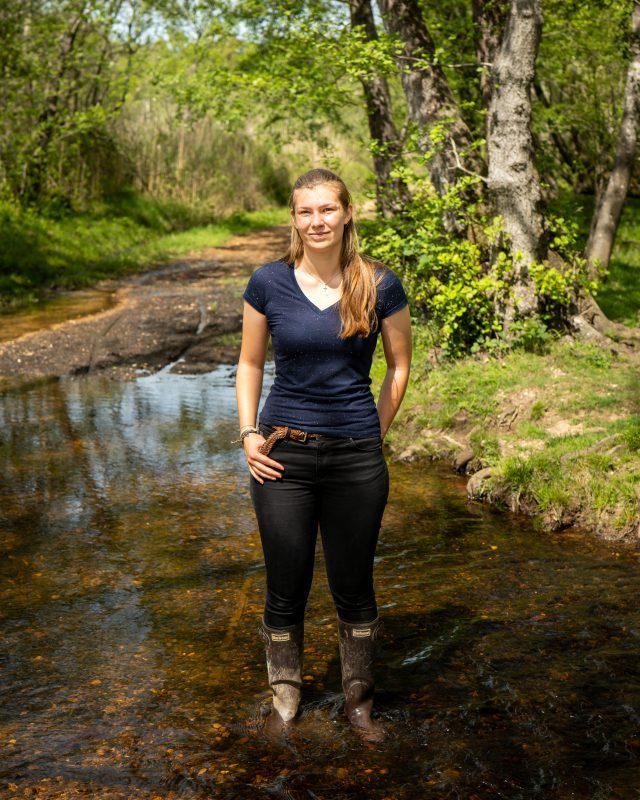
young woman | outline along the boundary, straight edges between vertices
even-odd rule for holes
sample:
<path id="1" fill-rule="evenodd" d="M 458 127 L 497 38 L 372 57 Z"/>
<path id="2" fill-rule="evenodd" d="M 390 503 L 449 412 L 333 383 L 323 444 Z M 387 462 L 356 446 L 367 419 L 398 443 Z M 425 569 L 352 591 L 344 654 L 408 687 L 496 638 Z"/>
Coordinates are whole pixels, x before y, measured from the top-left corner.
<path id="1" fill-rule="evenodd" d="M 267 573 L 266 604 L 263 621 L 269 683 L 273 692 L 273 705 L 266 724 L 271 728 L 285 725 L 295 718 L 300 702 L 304 613 L 312 578 L 317 530 L 321 532 L 327 575 L 338 616 L 339 644 L 347 715 L 352 724 L 373 737 L 379 729 L 371 719 L 374 683 L 372 669 L 374 643 L 380 627 L 373 585 L 373 562 L 381 521 L 388 494 L 388 474 L 381 443 L 398 410 L 408 383 L 411 351 L 410 320 L 406 296 L 395 274 L 359 254 L 350 195 L 341 178 L 326 169 L 315 169 L 298 178 L 291 193 L 291 245 L 286 257 L 257 269 L 246 287 L 241 354 L 237 371 L 237 395 L 241 437 L 251 477 L 251 493 L 260 531 Z M 382 338 L 387 370 L 376 406 L 370 387 L 369 373 L 378 335 Z M 256 425 L 268 336 L 271 335 L 277 375 Z"/>

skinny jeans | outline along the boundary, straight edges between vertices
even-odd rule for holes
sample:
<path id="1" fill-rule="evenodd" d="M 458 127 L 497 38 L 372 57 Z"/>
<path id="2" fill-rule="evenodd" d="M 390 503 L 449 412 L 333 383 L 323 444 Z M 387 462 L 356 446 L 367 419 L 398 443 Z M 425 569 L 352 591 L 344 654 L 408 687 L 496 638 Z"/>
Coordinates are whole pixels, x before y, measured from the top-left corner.
<path id="1" fill-rule="evenodd" d="M 371 622 L 378 616 L 373 581 L 373 564 L 382 517 L 388 495 L 389 479 L 380 436 L 361 439 L 325 437 L 298 442 L 287 439 L 277 442 L 270 455 L 284 466 L 282 477 L 262 484 L 251 477 L 251 493 L 260 533 L 266 568 L 267 585 L 264 621 L 269 627 L 282 628 L 303 622 L 306 604 L 312 582 L 317 534 L 320 530 L 329 586 L 339 618 L 353 624 Z M 272 429 L 261 424 L 261 432 L 266 438 Z"/>

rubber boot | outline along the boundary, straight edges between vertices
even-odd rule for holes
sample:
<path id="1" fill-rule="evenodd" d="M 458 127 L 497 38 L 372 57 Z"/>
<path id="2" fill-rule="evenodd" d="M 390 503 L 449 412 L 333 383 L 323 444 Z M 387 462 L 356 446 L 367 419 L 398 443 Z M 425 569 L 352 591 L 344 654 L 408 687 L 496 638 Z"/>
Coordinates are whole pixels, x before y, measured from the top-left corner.
<path id="1" fill-rule="evenodd" d="M 345 713 L 352 725 L 369 741 L 380 741 L 385 737 L 381 724 L 373 721 L 371 716 L 373 704 L 374 688 L 374 676 L 373 672 L 376 641 L 382 629 L 382 624 L 379 618 L 368 624 L 354 624 L 346 623 L 338 619 L 339 644 L 342 673 L 342 684 L 345 697 Z"/>
<path id="2" fill-rule="evenodd" d="M 265 642 L 268 681 L 273 693 L 272 709 L 265 722 L 265 733 L 276 734 L 281 732 L 292 723 L 297 713 L 301 695 L 302 679 L 302 652 L 304 628 L 303 624 L 278 629 L 269 627 L 263 622 L 261 634 Z"/>

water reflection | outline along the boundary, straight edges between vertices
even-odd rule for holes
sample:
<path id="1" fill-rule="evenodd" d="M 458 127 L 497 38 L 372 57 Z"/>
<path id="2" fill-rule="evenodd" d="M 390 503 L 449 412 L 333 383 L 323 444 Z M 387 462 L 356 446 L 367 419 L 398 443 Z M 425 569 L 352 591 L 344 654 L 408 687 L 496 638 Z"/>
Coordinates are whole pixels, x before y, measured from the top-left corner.
<path id="1" fill-rule="evenodd" d="M 638 577 L 636 559 L 573 534 L 549 537 L 534 533 L 526 523 L 466 505 L 459 481 L 421 466 L 393 467 L 393 499 L 386 515 L 377 566 L 378 593 L 386 623 L 385 649 L 379 671 L 379 710 L 391 733 L 382 746 L 362 745 L 341 718 L 334 617 L 322 569 L 318 570 L 308 616 L 303 717 L 288 746 L 276 747 L 259 736 L 260 707 L 266 697 L 263 657 L 256 631 L 262 604 L 263 572 L 241 451 L 229 442 L 236 436 L 233 370 L 225 366 L 206 376 L 190 377 L 159 373 L 123 385 L 95 378 L 56 382 L 0 398 L 0 625 L 0 796 L 147 798 L 480 798 L 636 798 L 640 770 L 640 626 L 637 615 Z"/>

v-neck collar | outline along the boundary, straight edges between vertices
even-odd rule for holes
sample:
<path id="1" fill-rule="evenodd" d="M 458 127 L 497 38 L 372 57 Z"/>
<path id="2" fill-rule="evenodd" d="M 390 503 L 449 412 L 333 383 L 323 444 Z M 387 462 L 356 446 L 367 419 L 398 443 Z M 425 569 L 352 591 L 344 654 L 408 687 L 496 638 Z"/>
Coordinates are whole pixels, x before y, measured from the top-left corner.
<path id="1" fill-rule="evenodd" d="M 339 299 L 325 308 L 321 308 L 312 301 L 303 290 L 297 280 L 295 273 L 295 265 L 287 265 L 290 271 L 291 279 L 296 290 L 306 303 L 318 314 L 325 314 L 338 307 Z"/>

